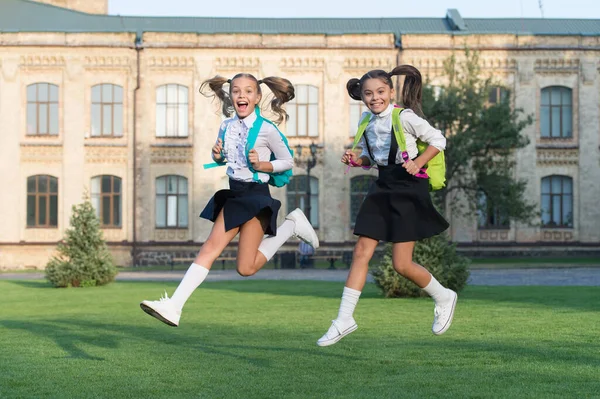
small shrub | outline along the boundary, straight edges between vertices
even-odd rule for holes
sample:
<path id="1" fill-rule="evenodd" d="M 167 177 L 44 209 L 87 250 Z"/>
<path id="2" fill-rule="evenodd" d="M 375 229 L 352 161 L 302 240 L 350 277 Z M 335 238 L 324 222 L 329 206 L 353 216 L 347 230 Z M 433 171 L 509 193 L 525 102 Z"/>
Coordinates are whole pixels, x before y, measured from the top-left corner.
<path id="1" fill-rule="evenodd" d="M 47 265 L 45 271 L 46 279 L 56 287 L 87 287 L 107 284 L 113 281 L 117 271 L 102 235 L 99 221 L 95 214 L 93 207 L 89 201 L 72 207 L 72 216 L 70 222 L 71 228 L 66 231 L 65 238 L 58 246 L 59 254 L 51 259 Z"/>
<path id="2" fill-rule="evenodd" d="M 413 255 L 413 261 L 421 265 L 431 272 L 442 285 L 457 292 L 461 291 L 466 285 L 469 275 L 468 265 L 470 261 L 457 253 L 455 244 L 449 242 L 446 234 L 443 234 L 417 242 Z M 392 263 L 392 245 L 388 243 L 381 263 L 370 271 L 377 285 L 382 291 L 386 297 L 411 297 L 428 296 L 425 292 L 409 280 L 398 274 L 395 270 Z"/>

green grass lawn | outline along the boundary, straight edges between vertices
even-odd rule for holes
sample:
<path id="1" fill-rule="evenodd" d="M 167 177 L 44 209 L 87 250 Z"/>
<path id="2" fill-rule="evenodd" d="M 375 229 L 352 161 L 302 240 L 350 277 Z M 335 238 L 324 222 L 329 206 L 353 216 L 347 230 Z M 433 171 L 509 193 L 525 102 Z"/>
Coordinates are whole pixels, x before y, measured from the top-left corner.
<path id="1" fill-rule="evenodd" d="M 366 288 L 355 315 L 360 329 L 330 348 L 319 348 L 315 344 L 337 313 L 342 283 L 283 281 L 247 281 L 204 284 L 189 300 L 179 328 L 168 327 L 140 311 L 139 300 L 157 298 L 165 287 L 171 293 L 176 283 L 116 283 L 106 287 L 82 289 L 55 289 L 40 281 L 0 281 L 4 301 L 0 314 L 0 397 L 106 398 L 167 398 L 178 397 L 235 398 L 467 398 L 472 397 L 587 398 L 600 396 L 600 287 L 470 287 L 461 294 L 453 327 L 441 338 L 430 334 L 433 306 L 429 299 L 382 299 L 373 285 Z"/>

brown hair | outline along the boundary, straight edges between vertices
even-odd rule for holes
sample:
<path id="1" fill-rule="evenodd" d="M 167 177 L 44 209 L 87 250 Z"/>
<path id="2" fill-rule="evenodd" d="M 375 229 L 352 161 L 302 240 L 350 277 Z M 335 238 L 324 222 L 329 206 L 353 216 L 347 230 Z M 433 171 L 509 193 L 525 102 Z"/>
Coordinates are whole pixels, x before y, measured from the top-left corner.
<path id="1" fill-rule="evenodd" d="M 293 85 L 289 80 L 278 77 L 268 77 L 258 81 L 252 74 L 240 73 L 235 75 L 231 80 L 218 75 L 203 82 L 199 91 L 205 96 L 216 96 L 221 103 L 222 112 L 225 116 L 230 117 L 234 111 L 231 95 L 230 91 L 226 91 L 222 88 L 226 83 L 230 83 L 237 78 L 244 77 L 251 79 L 256 83 L 258 93 L 262 96 L 260 85 L 264 83 L 272 91 L 274 98 L 270 102 L 271 109 L 278 117 L 274 122 L 279 125 L 283 120 L 288 120 L 288 115 L 282 107 L 285 103 L 290 101 L 295 97 L 295 93 Z M 210 94 L 205 92 L 207 86 L 214 94 Z"/>
<path id="2" fill-rule="evenodd" d="M 417 114 L 422 115 L 422 109 L 421 105 L 422 97 L 422 78 L 418 69 L 410 65 L 403 65 L 395 67 L 390 73 L 381 70 L 373 70 L 368 72 L 359 79 L 354 78 L 349 80 L 346 87 L 350 97 L 356 100 L 362 101 L 362 87 L 367 80 L 372 79 L 379 79 L 386 83 L 389 87 L 393 89 L 392 76 L 404 75 L 405 79 L 402 89 L 402 101 L 405 107 L 411 109 Z"/>

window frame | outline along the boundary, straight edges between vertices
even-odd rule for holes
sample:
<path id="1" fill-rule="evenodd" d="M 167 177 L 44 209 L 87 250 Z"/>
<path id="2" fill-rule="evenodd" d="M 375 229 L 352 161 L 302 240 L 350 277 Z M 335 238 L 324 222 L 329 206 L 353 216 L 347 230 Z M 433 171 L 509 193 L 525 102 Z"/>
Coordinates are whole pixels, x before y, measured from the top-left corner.
<path id="1" fill-rule="evenodd" d="M 562 228 L 566 228 L 570 229 L 574 228 L 574 183 L 572 177 L 564 175 L 551 175 L 541 178 L 541 200 L 540 204 L 541 216 L 541 224 L 543 229 Z M 556 200 L 558 200 L 560 209 L 560 218 L 559 223 L 554 224 L 553 216 L 554 205 Z M 548 196 L 549 212 L 549 223 L 544 223 L 544 200 L 546 196 Z M 560 184 L 560 193 L 553 193 L 554 180 L 559 178 Z M 570 222 L 565 212 L 566 200 L 570 200 Z M 549 193 L 544 192 L 544 181 L 548 181 Z M 565 192 L 565 182 L 570 183 L 570 192 Z"/>
<path id="2" fill-rule="evenodd" d="M 26 194 L 27 198 L 26 203 L 26 228 L 58 228 L 58 178 L 50 175 L 34 175 L 27 177 L 26 183 Z M 45 223 L 40 223 L 41 212 L 40 211 L 40 206 L 41 198 L 45 198 Z M 29 224 L 30 206 L 30 198 L 34 199 L 34 208 L 33 212 L 34 224 Z M 46 191 L 40 191 L 40 178 L 47 178 L 46 185 Z M 30 192 L 29 187 L 31 179 L 34 179 L 35 188 L 33 192 Z M 56 223 L 52 224 L 52 202 L 54 202 L 55 210 L 54 208 L 55 222 Z M 54 184 L 55 191 L 51 191 Z M 54 201 L 50 200 L 54 197 Z"/>
<path id="3" fill-rule="evenodd" d="M 39 136 L 44 137 L 58 136 L 60 131 L 60 109 L 59 105 L 60 101 L 60 97 L 59 86 L 48 82 L 38 82 L 27 85 L 26 90 L 26 136 L 33 137 Z M 46 107 L 45 118 L 47 131 L 43 134 L 40 130 L 41 112 L 42 105 Z M 34 117 L 35 115 L 35 127 L 34 131 L 30 131 L 30 125 L 29 123 L 31 115 L 31 106 L 35 108 Z M 46 100 L 40 100 L 40 89 L 44 84 L 46 87 Z M 35 99 L 30 99 L 30 88 L 34 88 L 35 92 Z M 52 120 L 56 121 L 56 132 L 52 131 Z M 56 98 L 53 100 L 52 90 L 55 90 Z"/>
<path id="4" fill-rule="evenodd" d="M 189 126 L 190 117 L 189 108 L 189 90 L 188 86 L 177 83 L 167 83 L 156 87 L 155 116 L 155 138 L 160 139 L 185 139 L 189 138 L 190 131 Z M 177 130 L 174 135 L 169 135 L 169 110 L 174 108 L 176 108 L 177 112 L 175 112 L 176 117 L 176 121 L 175 125 Z M 159 135 L 159 123 L 160 113 L 162 113 L 161 106 L 164 106 L 164 113 L 163 117 L 164 121 L 164 126 L 163 135 Z M 177 98 L 176 102 L 171 102 L 169 96 L 169 87 L 175 87 Z M 180 116 L 180 112 L 183 110 L 185 114 L 185 124 L 181 125 Z M 185 101 L 180 101 L 180 89 L 185 89 Z M 161 97 L 160 90 L 164 90 L 164 102 L 159 102 L 159 98 Z M 180 127 L 184 128 L 185 132 L 180 132 Z"/>
<path id="5" fill-rule="evenodd" d="M 90 116 L 90 138 L 121 138 L 124 134 L 124 91 L 122 86 L 111 83 L 100 83 L 91 87 Z M 110 107 L 110 133 L 105 135 L 104 131 L 105 122 L 104 113 L 104 107 Z M 94 124 L 95 114 L 94 110 L 95 106 L 99 106 L 100 110 L 98 117 L 100 118 L 99 123 L 99 130 L 98 134 L 94 134 Z M 116 131 L 115 127 L 116 123 L 115 110 L 119 105 L 121 109 L 121 119 L 120 123 L 121 129 L 120 133 Z M 104 101 L 104 86 L 110 86 L 111 92 L 111 100 Z M 99 89 L 100 101 L 96 101 L 94 91 Z M 117 89 L 120 89 L 120 102 L 115 99 Z"/>
<path id="6" fill-rule="evenodd" d="M 288 211 L 297 208 L 301 208 L 303 212 L 305 207 L 301 206 L 302 202 L 304 202 L 306 197 L 306 189 L 303 191 L 298 191 L 300 178 L 306 182 L 307 174 L 302 175 L 295 175 L 290 178 L 290 183 L 286 185 L 286 198 Z M 319 200 L 320 193 L 319 186 L 319 180 L 317 177 L 310 175 L 310 182 L 316 187 L 316 191 L 311 189 L 311 214 L 315 213 L 316 222 L 313 222 L 313 218 L 312 215 L 306 215 L 309 221 L 316 231 L 319 227 L 320 223 L 319 222 L 320 215 Z M 295 206 L 291 207 L 290 197 L 293 193 L 295 199 L 294 202 Z"/>
<path id="7" fill-rule="evenodd" d="M 286 123 L 286 137 L 303 138 L 316 138 L 320 137 L 319 115 L 320 111 L 320 91 L 318 86 L 307 84 L 299 84 L 294 86 L 295 96 L 291 101 L 286 104 L 286 111 L 289 115 L 289 119 Z M 299 134 L 300 121 L 299 114 L 299 110 L 304 108 L 306 109 L 306 118 L 305 122 L 306 134 L 302 135 Z M 298 102 L 300 90 L 306 88 L 306 102 Z M 311 117 L 313 114 L 311 110 L 314 110 L 314 122 Z M 315 134 L 310 135 L 312 130 L 316 130 Z M 311 99 L 314 93 L 314 103 Z M 312 89 L 314 92 L 310 93 Z"/>
<path id="8" fill-rule="evenodd" d="M 185 176 L 170 174 L 172 175 L 164 175 L 160 176 L 155 179 L 155 229 L 185 229 L 189 228 L 189 213 L 188 209 L 189 205 L 189 181 Z M 169 197 L 176 197 L 176 216 L 175 214 L 176 226 L 168 226 L 169 216 Z M 159 196 L 165 198 L 164 204 L 165 208 L 164 217 L 165 215 L 165 222 L 164 226 L 159 226 L 158 221 Z M 176 178 L 176 182 L 177 188 L 176 193 L 169 193 L 169 190 L 167 186 L 170 178 Z M 180 211 L 184 206 L 186 210 L 186 216 L 185 225 L 180 225 Z M 164 179 L 165 183 L 165 193 L 159 193 L 159 180 Z M 181 193 L 182 180 L 185 181 L 185 193 Z M 181 197 L 185 197 L 185 203 L 182 205 Z"/>
<path id="9" fill-rule="evenodd" d="M 123 180 L 121 177 L 112 175 L 98 175 L 91 178 L 91 196 L 92 204 L 94 205 L 96 199 L 98 199 L 98 207 L 94 206 L 95 211 L 100 223 L 100 228 L 105 229 L 120 229 L 123 225 Z M 107 224 L 104 223 L 104 198 L 109 198 L 110 204 L 109 214 L 110 222 Z M 109 177 L 111 190 L 110 192 L 103 192 L 103 177 Z M 114 210 L 115 212 L 115 196 L 118 196 L 119 218 L 119 224 L 115 223 Z M 94 192 L 94 180 L 99 178 L 99 185 L 100 191 L 97 193 Z M 119 181 L 119 191 L 115 191 L 115 182 Z"/>

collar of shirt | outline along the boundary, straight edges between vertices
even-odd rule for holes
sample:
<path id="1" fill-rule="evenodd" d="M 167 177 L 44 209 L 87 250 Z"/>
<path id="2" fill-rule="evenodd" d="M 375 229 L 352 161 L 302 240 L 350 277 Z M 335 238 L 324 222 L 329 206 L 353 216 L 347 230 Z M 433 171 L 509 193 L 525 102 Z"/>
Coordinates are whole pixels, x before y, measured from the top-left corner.
<path id="1" fill-rule="evenodd" d="M 234 116 L 234 120 L 237 121 L 242 121 L 247 128 L 247 129 L 251 129 L 251 128 L 256 120 L 257 119 L 256 114 L 257 113 L 253 112 L 245 118 L 244 119 L 240 119 L 237 114 Z"/>
<path id="2" fill-rule="evenodd" d="M 391 102 L 386 109 L 380 113 L 378 114 L 372 114 L 374 117 L 379 118 L 381 119 L 386 118 L 392 113 L 394 106 Z"/>

